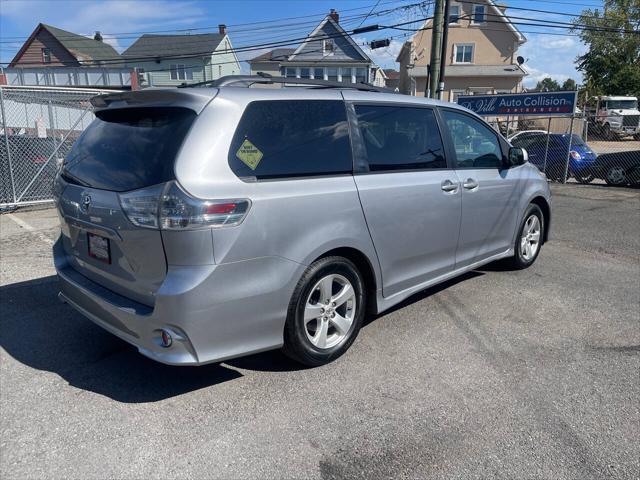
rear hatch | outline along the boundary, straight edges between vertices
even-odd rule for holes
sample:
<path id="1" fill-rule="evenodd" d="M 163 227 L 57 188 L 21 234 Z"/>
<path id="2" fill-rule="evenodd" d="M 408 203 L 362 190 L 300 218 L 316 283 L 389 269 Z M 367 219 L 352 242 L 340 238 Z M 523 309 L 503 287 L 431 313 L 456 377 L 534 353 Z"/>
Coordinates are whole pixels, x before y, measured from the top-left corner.
<path id="1" fill-rule="evenodd" d="M 159 198 L 166 183 L 174 178 L 174 165 L 176 157 L 198 112 L 181 106 L 161 106 L 157 100 L 147 107 L 136 95 L 131 95 L 133 107 L 119 100 L 126 108 L 107 108 L 96 112 L 96 119 L 82 134 L 65 160 L 57 180 L 58 204 L 62 227 L 64 248 L 71 266 L 81 274 L 113 291 L 153 307 L 155 293 L 166 275 L 167 265 L 160 230 L 133 225 L 122 207 L 123 193 L 146 188 Z"/>

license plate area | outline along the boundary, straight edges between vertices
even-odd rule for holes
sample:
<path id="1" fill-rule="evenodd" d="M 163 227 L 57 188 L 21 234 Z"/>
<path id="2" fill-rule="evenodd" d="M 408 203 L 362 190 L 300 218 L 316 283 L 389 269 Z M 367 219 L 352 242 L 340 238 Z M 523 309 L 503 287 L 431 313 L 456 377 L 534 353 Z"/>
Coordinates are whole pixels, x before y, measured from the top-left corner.
<path id="1" fill-rule="evenodd" d="M 111 264 L 110 244 L 110 240 L 107 238 L 87 232 L 88 255 L 93 258 L 107 264 Z"/>

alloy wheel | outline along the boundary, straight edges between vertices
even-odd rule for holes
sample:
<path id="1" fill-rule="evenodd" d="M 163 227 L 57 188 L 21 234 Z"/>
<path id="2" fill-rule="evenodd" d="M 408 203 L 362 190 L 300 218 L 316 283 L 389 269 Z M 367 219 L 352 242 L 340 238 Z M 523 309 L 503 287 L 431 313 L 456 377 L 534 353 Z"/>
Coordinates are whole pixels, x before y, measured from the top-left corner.
<path id="1" fill-rule="evenodd" d="M 528 262 L 534 258 L 539 248 L 540 244 L 541 226 L 539 217 L 534 214 L 528 217 L 523 227 L 520 246 L 520 251 L 523 259 Z"/>
<path id="2" fill-rule="evenodd" d="M 337 274 L 330 274 L 320 279 L 311 290 L 306 302 L 304 312 L 304 328 L 308 339 L 317 349 L 328 349 L 337 345 L 347 337 L 356 315 L 356 293 L 350 281 L 344 276 Z"/>

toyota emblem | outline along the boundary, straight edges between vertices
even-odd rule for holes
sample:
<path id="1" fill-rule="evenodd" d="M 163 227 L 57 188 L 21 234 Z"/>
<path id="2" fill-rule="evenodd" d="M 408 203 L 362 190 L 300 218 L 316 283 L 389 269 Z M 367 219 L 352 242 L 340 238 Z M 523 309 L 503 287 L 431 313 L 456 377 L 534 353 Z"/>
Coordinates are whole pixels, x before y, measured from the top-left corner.
<path id="1" fill-rule="evenodd" d="M 88 211 L 91 203 L 91 196 L 89 195 L 84 195 L 82 205 L 84 211 Z"/>

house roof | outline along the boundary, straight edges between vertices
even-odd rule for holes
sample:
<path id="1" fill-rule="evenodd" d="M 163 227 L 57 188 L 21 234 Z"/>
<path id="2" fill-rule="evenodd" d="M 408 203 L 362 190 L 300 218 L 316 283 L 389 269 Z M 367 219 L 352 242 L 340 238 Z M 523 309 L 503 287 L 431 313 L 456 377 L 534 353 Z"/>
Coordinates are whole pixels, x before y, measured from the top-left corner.
<path id="1" fill-rule="evenodd" d="M 23 45 L 14 58 L 11 63 L 17 62 L 23 53 L 41 29 L 47 30 L 55 39 L 79 61 L 95 61 L 116 60 L 121 57 L 116 50 L 110 45 L 102 41 L 97 41 L 92 38 L 66 31 L 40 22 L 29 38 Z"/>
<path id="2" fill-rule="evenodd" d="M 333 26 L 338 34 L 339 38 L 344 38 L 348 42 L 362 59 L 362 61 L 371 63 L 371 59 L 367 55 L 357 44 L 349 34 L 328 14 L 296 49 L 289 58 L 289 61 L 295 61 L 298 54 L 302 54 L 306 45 L 311 42 L 327 39 L 327 37 L 321 33 L 324 26 L 328 23 Z M 353 58 L 348 61 L 354 62 Z"/>
<path id="3" fill-rule="evenodd" d="M 121 55 L 126 59 L 151 58 L 173 56 L 177 57 L 184 56 L 204 56 L 214 52 L 226 35 L 208 33 L 206 34 L 180 35 L 167 35 L 145 34 L 139 38 L 126 50 Z"/>
<path id="4" fill-rule="evenodd" d="M 248 61 L 249 63 L 256 62 L 264 62 L 269 61 L 278 62 L 286 59 L 296 50 L 293 48 L 276 48 L 278 49 L 271 50 L 249 60 Z"/>
<path id="5" fill-rule="evenodd" d="M 504 65 L 447 65 L 445 71 L 445 78 L 454 77 L 525 77 L 527 74 L 520 66 L 516 65 L 502 64 Z M 417 66 L 409 70 L 410 77 L 427 77 L 427 66 Z"/>
<path id="6" fill-rule="evenodd" d="M 398 79 L 400 76 L 400 72 L 394 69 L 384 69 L 384 72 L 388 79 Z"/>

